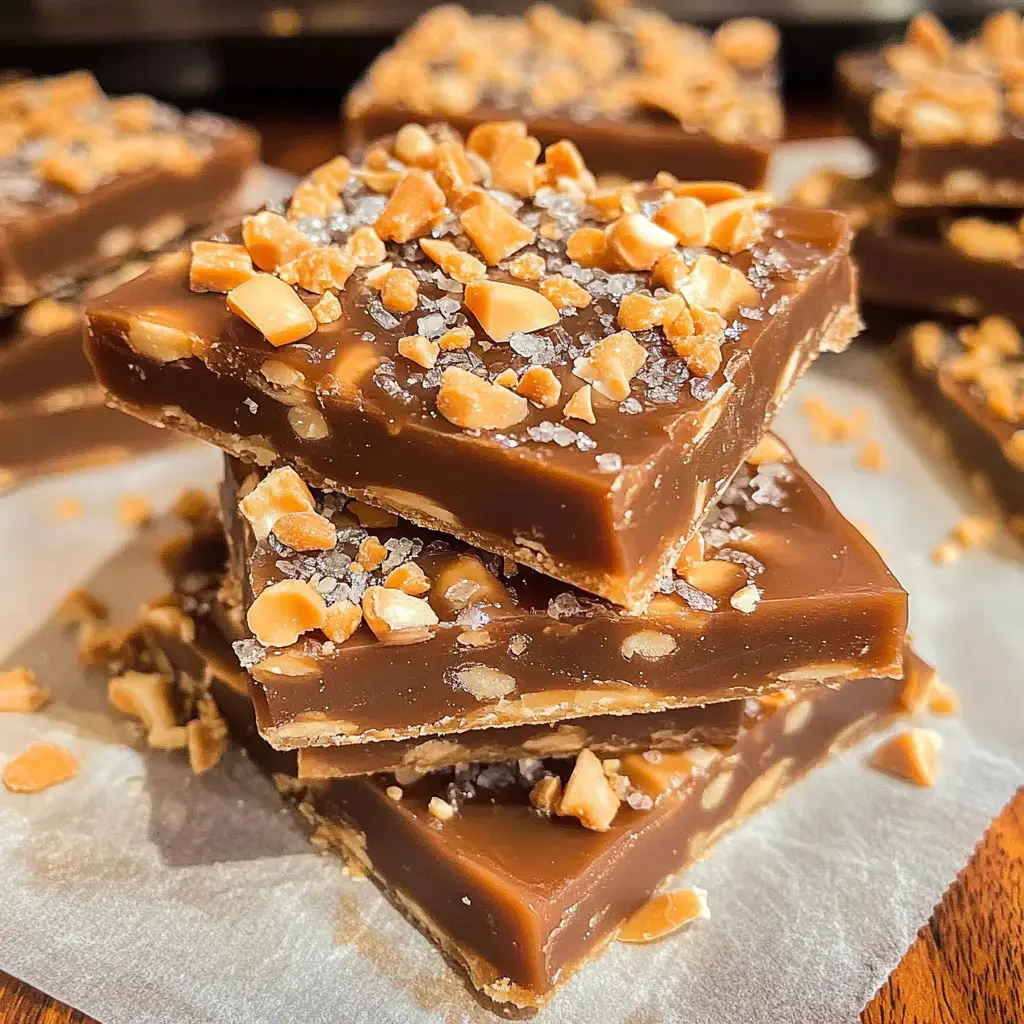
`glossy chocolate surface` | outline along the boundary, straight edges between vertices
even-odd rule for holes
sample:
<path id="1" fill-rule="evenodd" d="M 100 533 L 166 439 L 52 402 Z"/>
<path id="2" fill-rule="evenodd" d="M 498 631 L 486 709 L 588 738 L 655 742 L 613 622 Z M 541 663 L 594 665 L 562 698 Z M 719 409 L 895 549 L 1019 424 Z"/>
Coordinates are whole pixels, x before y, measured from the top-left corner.
<path id="1" fill-rule="evenodd" d="M 388 245 L 389 263 L 411 267 L 421 281 L 417 309 L 401 317 L 386 312 L 358 269 L 341 292 L 342 317 L 299 342 L 274 349 L 260 333 L 227 310 L 223 295 L 190 292 L 186 256 L 164 258 L 148 273 L 91 304 L 88 351 L 99 377 L 117 404 L 141 418 L 183 427 L 241 457 L 295 464 L 309 481 L 353 495 L 526 564 L 631 608 L 643 604 L 662 566 L 698 524 L 706 508 L 765 430 L 792 384 L 821 348 L 843 348 L 858 328 L 846 218 L 822 211 L 777 208 L 769 212 L 762 242 L 733 256 L 715 252 L 716 259 L 743 272 L 761 294 L 756 306 L 741 306 L 725 332 L 722 367 L 710 377 L 693 377 L 658 329 L 636 333 L 649 355 L 621 404 L 594 393 L 595 424 L 559 422 L 561 410 L 531 407 L 524 421 L 505 431 L 464 431 L 436 412 L 436 394 L 444 367 L 470 367 L 490 378 L 543 361 L 563 386 L 563 399 L 580 385 L 572 364 L 599 339 L 615 332 L 619 296 L 651 287 L 649 273 L 583 275 L 594 301 L 554 326 L 510 342 L 445 352 L 427 373 L 397 354 L 398 338 L 466 322 L 460 285 L 444 278 L 414 245 Z M 203 356 L 159 364 L 130 347 L 133 324 L 167 324 L 198 337 Z M 581 210 L 525 204 L 519 214 L 560 225 L 563 241 L 540 239 L 522 251 L 538 252 L 563 273 L 584 273 L 564 256 L 564 235 L 580 223 Z M 293 428 L 296 406 L 322 417 L 328 436 L 305 440 Z M 302 375 L 295 387 L 273 386 L 261 370 L 269 361 Z M 375 204 L 357 187 L 347 209 L 358 212 Z M 517 284 L 502 264 L 492 269 L 491 279 Z"/>
<path id="2" fill-rule="evenodd" d="M 947 329 L 938 365 L 917 356 L 908 331 L 897 344 L 897 356 L 911 392 L 933 424 L 937 426 L 968 477 L 988 499 L 995 502 L 1011 530 L 1020 538 L 1024 537 L 1024 424 L 1019 416 L 1015 421 L 997 413 L 977 381 L 961 379 L 954 361 L 965 352 L 953 328 Z M 1024 361 L 1018 356 L 1004 362 L 1015 395 L 1024 394 Z M 1011 439 L 1020 434 L 1016 447 Z"/>
<path id="3" fill-rule="evenodd" d="M 129 131 L 120 120 L 118 101 L 107 98 L 84 72 L 61 79 L 41 79 L 7 85 L 0 97 L 0 106 L 8 131 L 19 133 L 0 141 L 0 305 L 19 306 L 39 295 L 136 252 L 161 247 L 169 239 L 161 236 L 161 226 L 176 218 L 178 235 L 188 226 L 209 221 L 238 188 L 244 174 L 257 158 L 258 142 L 252 130 L 214 115 L 198 112 L 187 115 L 143 97 L 131 97 L 149 104 L 145 125 Z M 84 191 L 74 192 L 39 173 L 39 159 L 62 150 L 73 139 L 75 159 L 85 163 L 95 156 L 97 168 L 112 143 L 163 146 L 170 140 L 187 146 L 189 163 L 179 170 L 164 166 L 98 171 L 98 183 Z M 81 79 L 80 88 L 59 101 L 47 99 L 54 82 L 58 89 L 71 78 Z"/>
<path id="4" fill-rule="evenodd" d="M 366 585 L 378 585 L 395 566 L 414 559 L 432 583 L 427 597 L 442 623 L 426 641 L 400 646 L 379 641 L 364 623 L 346 643 L 323 647 L 324 636 L 310 632 L 282 652 L 250 641 L 238 651 L 260 685 L 256 699 L 260 728 L 276 747 L 320 745 L 459 732 L 463 730 L 702 704 L 825 679 L 899 675 L 906 616 L 906 595 L 872 547 L 837 511 L 823 490 L 793 462 L 744 467 L 703 525 L 704 559 L 660 579 L 659 593 L 643 616 L 634 616 L 526 568 L 512 566 L 446 537 L 407 525 L 364 531 L 331 494 L 322 506 L 339 528 L 338 547 L 320 558 L 290 552 L 273 537 L 259 544 L 237 510 L 237 487 L 250 473 L 242 463 L 230 462 L 224 490 L 225 521 L 230 523 L 235 567 L 243 569 L 245 602 L 284 578 L 312 580 L 329 604 L 343 599 L 358 604 Z M 367 534 L 377 537 L 389 553 L 383 566 L 369 573 L 351 572 L 348 565 Z M 505 696 L 486 698 L 472 695 L 479 669 L 503 687 Z M 748 585 L 756 587 L 761 598 L 749 615 L 731 604 L 734 595 Z M 655 644 L 648 657 L 630 649 L 645 637 Z M 715 583 L 695 588 L 709 572 L 718 574 Z"/>

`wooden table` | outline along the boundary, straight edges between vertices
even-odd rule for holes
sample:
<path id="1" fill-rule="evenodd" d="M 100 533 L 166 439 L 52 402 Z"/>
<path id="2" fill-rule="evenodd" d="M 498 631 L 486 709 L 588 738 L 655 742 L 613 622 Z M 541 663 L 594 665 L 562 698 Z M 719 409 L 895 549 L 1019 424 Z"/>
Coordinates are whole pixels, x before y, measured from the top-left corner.
<path id="1" fill-rule="evenodd" d="M 898 966 L 861 1015 L 862 1024 L 1024 1024 L 1024 786 L 989 829 L 971 861 L 951 887 Z M 264 138 L 264 159 L 274 166 L 301 174 L 336 154 L 339 141 L 336 124 L 319 116 L 265 119 L 258 123 Z M 0 971 L 0 1024 L 97 1024 L 92 1019 Z M 825 108 L 805 107 L 790 118 L 790 138 L 813 138 L 843 134 L 840 122 Z"/>

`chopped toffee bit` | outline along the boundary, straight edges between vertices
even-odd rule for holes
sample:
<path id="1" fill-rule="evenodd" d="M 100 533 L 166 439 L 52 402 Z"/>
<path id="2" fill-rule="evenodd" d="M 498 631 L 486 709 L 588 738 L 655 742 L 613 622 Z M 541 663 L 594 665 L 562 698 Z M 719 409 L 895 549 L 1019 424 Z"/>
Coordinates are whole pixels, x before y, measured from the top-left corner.
<path id="1" fill-rule="evenodd" d="M 120 497 L 117 504 L 117 517 L 120 524 L 129 528 L 135 528 L 151 523 L 153 516 L 152 504 L 147 496 L 139 494 L 131 494 Z"/>
<path id="2" fill-rule="evenodd" d="M 37 683 L 34 671 L 23 666 L 0 671 L 0 712 L 34 712 L 43 706 L 50 698 L 51 692 Z"/>
<path id="3" fill-rule="evenodd" d="M 79 764 L 72 754 L 54 743 L 44 741 L 30 744 L 23 752 L 5 764 L 0 775 L 6 789 L 13 793 L 34 794 L 72 779 L 78 774 Z"/>
<path id="4" fill-rule="evenodd" d="M 923 728 L 913 728 L 894 736 L 879 746 L 873 754 L 869 762 L 871 767 L 918 786 L 927 787 L 933 786 L 938 777 L 942 739 L 934 730 Z"/>
<path id="5" fill-rule="evenodd" d="M 84 514 L 84 509 L 82 503 L 79 499 L 71 497 L 65 497 L 58 500 L 55 506 L 55 512 L 58 518 L 64 520 L 79 518 Z"/>
<path id="6" fill-rule="evenodd" d="M 657 895 L 632 916 L 620 929 L 617 936 L 619 941 L 630 943 L 651 943 L 670 936 L 695 920 L 710 918 L 706 891 L 697 887 L 689 889 L 674 890 Z"/>
<path id="7" fill-rule="evenodd" d="M 885 469 L 886 460 L 885 451 L 881 443 L 874 439 L 869 439 L 862 446 L 857 457 L 857 463 L 861 468 L 871 472 L 881 472 Z"/>

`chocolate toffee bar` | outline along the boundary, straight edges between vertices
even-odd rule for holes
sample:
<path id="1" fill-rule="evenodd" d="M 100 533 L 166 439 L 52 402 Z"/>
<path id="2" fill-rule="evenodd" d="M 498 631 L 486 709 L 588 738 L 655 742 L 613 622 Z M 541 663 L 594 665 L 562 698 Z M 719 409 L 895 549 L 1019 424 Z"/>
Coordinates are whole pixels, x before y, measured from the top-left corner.
<path id="1" fill-rule="evenodd" d="M 857 229 L 853 252 L 859 271 L 860 299 L 886 307 L 971 317 L 1000 314 L 1024 326 L 1024 240 L 1019 211 L 984 208 L 973 210 L 897 208 L 875 178 L 854 179 L 835 172 L 817 171 L 798 185 L 793 200 L 806 206 L 843 210 Z"/>
<path id="2" fill-rule="evenodd" d="M 698 748 L 680 753 L 645 752 L 602 763 L 588 750 L 573 761 L 535 759 L 493 766 L 463 765 L 399 785 L 393 775 L 301 782 L 295 779 L 296 753 L 276 751 L 258 736 L 249 699 L 235 687 L 221 681 L 218 667 L 204 673 L 210 686 L 201 715 L 188 725 L 190 736 L 219 735 L 224 725 L 316 825 L 314 840 L 343 854 L 357 872 L 369 872 L 391 901 L 465 970 L 474 986 L 496 1002 L 528 1007 L 541 1006 L 574 971 L 600 954 L 622 926 L 668 879 L 706 855 L 715 842 L 827 758 L 888 724 L 907 707 L 907 694 L 927 684 L 927 667 L 908 655 L 908 680 L 868 679 L 774 699 L 748 700 L 739 739 L 727 746 Z M 184 702 L 193 703 L 204 657 L 186 640 L 169 649 L 158 637 L 157 658 L 165 672 L 180 679 Z M 209 767 L 208 751 L 219 747 L 197 741 L 189 747 L 194 769 Z"/>
<path id="3" fill-rule="evenodd" d="M 353 89 L 344 105 L 346 153 L 359 152 L 375 138 L 392 133 L 412 118 L 443 120 L 466 133 L 480 123 L 511 117 L 521 118 L 543 146 L 570 136 L 595 174 L 613 174 L 632 179 L 650 178 L 665 168 L 695 178 L 727 179 L 755 189 L 763 186 L 773 143 L 781 136 L 783 120 L 776 65 L 778 33 L 770 23 L 748 18 L 726 22 L 712 37 L 653 11 L 625 11 L 613 20 L 578 21 L 545 4 L 532 7 L 523 19 L 471 15 L 460 6 L 447 5 L 428 11 L 372 64 L 364 80 Z"/>
<path id="4" fill-rule="evenodd" d="M 928 322 L 917 325 L 905 333 L 897 350 L 913 394 L 959 460 L 979 495 L 998 507 L 1012 531 L 1024 540 L 1024 345 L 1019 330 L 1002 318 L 991 317 L 975 325 L 955 329 Z"/>
<path id="5" fill-rule="evenodd" d="M 642 607 L 743 458 L 761 437 L 796 379 L 820 350 L 842 350 L 859 327 L 846 217 L 821 211 L 763 208 L 768 198 L 730 184 L 681 182 L 663 175 L 656 185 L 597 190 L 571 142 L 548 146 L 542 164 L 521 123 L 481 125 L 464 146 L 443 129 L 402 128 L 389 148 L 375 147 L 358 170 L 339 157 L 301 184 L 285 217 L 268 210 L 246 220 L 237 232 L 159 261 L 151 271 L 90 305 L 89 356 L 116 406 L 152 422 L 180 427 L 260 465 L 292 463 L 311 484 L 342 492 L 632 608 Z"/>
<path id="6" fill-rule="evenodd" d="M 107 98 L 89 72 L 77 72 L 55 78 L 14 80 L 0 86 L 0 308 L 22 306 L 35 297 L 138 251 L 156 251 L 190 225 L 207 222 L 236 191 L 257 153 L 257 139 L 250 129 L 207 113 L 184 114 L 144 96 Z"/>
<path id="7" fill-rule="evenodd" d="M 464 730 L 659 710 L 755 695 L 766 689 L 851 678 L 900 675 L 907 597 L 879 557 L 781 444 L 770 436 L 741 470 L 673 568 L 659 580 L 658 594 L 643 615 L 635 616 L 535 572 L 400 521 L 334 494 L 311 493 L 291 468 L 266 475 L 230 460 L 224 486 L 224 517 L 231 533 L 232 562 L 252 638 L 235 647 L 258 685 L 254 695 L 261 731 L 275 747 L 316 746 L 460 733 Z"/>
<path id="8" fill-rule="evenodd" d="M 744 717 L 743 701 L 730 701 L 640 715 L 595 716 L 568 723 L 471 730 L 454 738 L 388 741 L 319 748 L 304 748 L 298 751 L 298 775 L 304 779 L 321 779 L 394 772 L 403 780 L 466 762 L 485 763 L 513 762 L 521 759 L 572 757 L 585 748 L 604 758 L 652 750 L 677 752 L 699 746 L 731 744 L 738 738 Z M 230 644 L 244 635 L 235 610 L 225 602 L 221 577 L 223 558 L 215 559 L 216 570 L 211 572 L 208 553 L 205 568 L 192 557 L 186 575 L 194 582 L 208 572 L 208 587 L 197 592 L 194 588 L 146 606 L 137 623 L 154 664 L 163 674 L 189 680 L 188 691 L 194 695 L 226 685 L 249 701 L 252 683 L 238 665 Z"/>
<path id="9" fill-rule="evenodd" d="M 175 442 L 175 435 L 110 409 L 82 348 L 85 323 L 82 294 L 74 293 L 65 299 L 40 298 L 0 326 L 0 490 L 41 475 L 118 461 Z M 146 268 L 142 263 L 122 267 L 115 275 L 91 282 L 85 291 L 96 295 Z"/>
<path id="10" fill-rule="evenodd" d="M 875 51 L 851 53 L 839 59 L 837 73 L 840 98 L 850 129 L 877 153 L 894 200 L 903 206 L 989 205 L 1024 206 L 1024 93 L 1020 73 L 1024 42 L 1020 15 L 1010 9 L 989 16 L 977 36 L 958 44 L 930 14 L 919 14 L 911 21 L 904 41 Z"/>

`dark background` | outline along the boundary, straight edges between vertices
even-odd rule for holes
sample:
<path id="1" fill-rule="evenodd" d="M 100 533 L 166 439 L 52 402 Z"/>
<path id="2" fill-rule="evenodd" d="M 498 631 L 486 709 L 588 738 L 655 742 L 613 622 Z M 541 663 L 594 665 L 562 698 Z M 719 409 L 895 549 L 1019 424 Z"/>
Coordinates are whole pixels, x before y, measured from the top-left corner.
<path id="1" fill-rule="evenodd" d="M 279 116 L 319 117 L 337 110 L 339 99 L 378 51 L 430 4 L 396 0 L 294 0 L 290 4 L 265 0 L 0 0 L 0 68 L 20 68 L 39 74 L 89 67 L 110 93 L 146 92 L 187 107 L 202 106 L 258 121 Z M 804 106 L 827 102 L 834 57 L 841 50 L 876 42 L 896 33 L 920 5 L 910 0 L 775 0 L 666 0 L 646 3 L 679 19 L 712 26 L 724 18 L 753 13 L 776 20 L 783 30 L 783 63 L 788 97 Z M 971 28 L 989 11 L 1004 5 L 981 0 L 928 5 L 955 30 Z M 510 0 L 466 3 L 473 12 L 518 14 L 528 5 Z M 586 14 L 586 2 L 571 0 L 556 5 L 571 14 Z"/>

